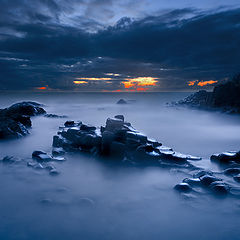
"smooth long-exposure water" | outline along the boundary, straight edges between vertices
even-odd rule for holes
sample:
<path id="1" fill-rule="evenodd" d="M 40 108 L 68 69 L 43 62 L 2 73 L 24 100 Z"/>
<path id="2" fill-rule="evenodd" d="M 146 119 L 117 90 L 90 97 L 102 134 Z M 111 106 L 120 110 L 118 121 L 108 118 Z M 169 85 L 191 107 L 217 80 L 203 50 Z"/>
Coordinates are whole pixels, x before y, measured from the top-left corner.
<path id="1" fill-rule="evenodd" d="M 20 94 L 0 93 L 0 108 L 7 107 L 16 102 L 26 100 L 36 101 L 45 105 L 46 112 L 62 115 L 68 115 L 67 119 L 52 119 L 41 116 L 32 118 L 33 125 L 29 135 L 20 139 L 0 142 L 0 159 L 6 155 L 18 157 L 21 161 L 16 164 L 0 164 L 0 239 L 6 240 L 11 239 L 48 239 L 132 239 L 192 239 L 231 240 L 240 239 L 240 201 L 232 198 L 218 199 L 211 196 L 201 196 L 191 199 L 183 199 L 173 190 L 173 186 L 187 176 L 185 173 L 156 167 L 134 168 L 109 167 L 99 160 L 85 154 L 66 154 L 66 162 L 54 164 L 61 173 L 59 176 L 50 176 L 47 171 L 30 169 L 26 164 L 34 150 L 51 151 L 52 139 L 59 127 L 68 119 L 78 120 L 98 126 L 104 125 L 107 118 L 119 114 L 123 114 L 126 120 L 132 123 L 134 127 L 148 136 L 154 138 L 177 151 L 203 157 L 204 159 L 196 164 L 215 171 L 219 167 L 209 162 L 209 158 L 211 154 L 228 150 L 240 150 L 240 117 L 216 112 L 201 111 L 183 108 L 166 107 L 165 103 L 181 99 L 190 93 L 30 93 Z M 132 100 L 131 104 L 123 105 L 115 104 L 121 98 Z"/>

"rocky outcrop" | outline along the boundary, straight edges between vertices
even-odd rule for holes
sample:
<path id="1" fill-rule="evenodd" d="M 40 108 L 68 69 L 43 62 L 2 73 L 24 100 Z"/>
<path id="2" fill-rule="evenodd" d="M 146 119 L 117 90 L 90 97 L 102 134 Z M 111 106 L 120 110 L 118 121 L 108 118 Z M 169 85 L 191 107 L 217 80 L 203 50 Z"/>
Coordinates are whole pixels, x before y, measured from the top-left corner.
<path id="1" fill-rule="evenodd" d="M 127 104 L 127 101 L 123 99 L 121 99 L 116 103 L 119 104 Z"/>
<path id="2" fill-rule="evenodd" d="M 69 121 L 65 122 L 64 126 L 59 128 L 58 135 L 53 137 L 53 152 L 57 153 L 63 151 L 82 151 L 86 152 L 110 159 L 118 160 L 130 163 L 158 165 L 166 166 L 171 165 L 192 167 L 190 160 L 199 160 L 199 158 L 179 153 L 174 151 L 170 148 L 164 146 L 156 140 L 150 139 L 144 134 L 138 131 L 128 122 L 126 122 L 123 115 L 117 115 L 113 118 L 108 118 L 106 121 L 106 125 L 99 128 L 80 122 Z"/>
<path id="3" fill-rule="evenodd" d="M 206 171 L 202 170 L 194 173 L 191 178 L 186 178 L 180 183 L 175 186 L 175 190 L 185 195 L 190 193 L 199 194 L 210 192 L 218 196 L 227 196 L 227 195 L 236 197 L 240 198 L 240 190 L 239 186 L 240 180 L 240 151 L 231 151 L 227 152 L 220 153 L 211 155 L 211 161 L 212 161 L 220 165 L 223 170 L 222 172 L 216 172 Z"/>
<path id="4" fill-rule="evenodd" d="M 46 112 L 41 106 L 41 105 L 35 102 L 20 102 L 22 103 L 18 103 L 14 104 L 8 108 L 2 109 L 0 109 L 0 139 L 13 138 L 20 137 L 28 134 L 28 130 L 31 126 L 32 125 L 30 117 L 45 114 Z"/>
<path id="5" fill-rule="evenodd" d="M 235 113 L 240 113 L 240 74 L 236 76 L 232 79 L 233 80 L 218 85 L 214 88 L 213 92 L 208 92 L 204 90 L 199 91 L 189 96 L 184 99 L 177 102 L 173 103 L 173 105 L 180 105 L 193 107 L 198 108 L 218 109 L 224 111 L 224 112 Z"/>

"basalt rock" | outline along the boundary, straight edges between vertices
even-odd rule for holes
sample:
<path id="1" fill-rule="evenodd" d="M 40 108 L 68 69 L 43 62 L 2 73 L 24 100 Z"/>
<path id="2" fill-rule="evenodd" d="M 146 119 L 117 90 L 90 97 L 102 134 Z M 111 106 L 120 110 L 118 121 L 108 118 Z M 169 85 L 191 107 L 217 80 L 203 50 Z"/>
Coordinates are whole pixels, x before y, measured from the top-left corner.
<path id="1" fill-rule="evenodd" d="M 236 152 L 238 151 L 227 151 L 229 152 L 217 153 L 219 154 L 214 154 L 211 156 L 211 160 L 219 163 L 223 163 L 228 164 L 233 162 L 240 163 L 240 151 Z"/>
<path id="2" fill-rule="evenodd" d="M 239 170 L 240 169 L 229 169 L 231 168 L 227 169 L 223 172 L 218 172 L 212 173 L 214 172 L 202 170 L 195 173 L 194 173 L 192 178 L 186 178 L 181 182 L 183 183 L 177 184 L 174 188 L 174 189 L 181 193 L 186 193 L 191 191 L 196 194 L 207 193 L 211 193 L 215 196 L 226 196 L 228 195 L 239 198 L 240 196 L 238 183 L 240 182 L 240 174 L 238 174 Z M 234 181 L 229 181 L 229 178 L 233 178 L 237 182 L 234 185 Z"/>
<path id="3" fill-rule="evenodd" d="M 31 102 L 20 102 L 22 103 L 18 103 L 14 104 L 8 108 L 2 109 L 0 109 L 0 139 L 13 138 L 24 136 L 28 134 L 28 129 L 32 126 L 30 117 L 44 114 L 46 113 L 39 103 Z"/>
<path id="4" fill-rule="evenodd" d="M 189 155 L 185 155 L 174 151 L 170 148 L 164 146 L 156 140 L 150 139 L 144 134 L 133 128 L 129 122 L 126 122 L 123 115 L 117 115 L 113 118 L 107 118 L 105 126 L 101 126 L 100 128 L 80 122 L 69 121 L 65 122 L 64 127 L 60 127 L 57 135 L 53 137 L 53 153 L 57 149 L 62 149 L 67 152 L 72 151 L 83 151 L 103 157 L 116 160 L 127 160 L 130 162 L 149 164 L 173 163 L 179 165 L 184 164 L 190 166 L 188 160 L 197 160 L 202 159 Z"/>
<path id="5" fill-rule="evenodd" d="M 127 101 L 123 99 L 121 99 L 116 103 L 119 104 L 127 104 Z"/>
<path id="6" fill-rule="evenodd" d="M 188 106 L 196 108 L 213 109 L 220 110 L 224 112 L 231 113 L 235 113 L 240 114 L 240 74 L 235 76 L 232 80 L 216 85 L 211 93 L 204 90 L 201 90 L 189 96 L 184 99 L 177 102 L 173 103 L 173 105 L 182 106 Z"/>

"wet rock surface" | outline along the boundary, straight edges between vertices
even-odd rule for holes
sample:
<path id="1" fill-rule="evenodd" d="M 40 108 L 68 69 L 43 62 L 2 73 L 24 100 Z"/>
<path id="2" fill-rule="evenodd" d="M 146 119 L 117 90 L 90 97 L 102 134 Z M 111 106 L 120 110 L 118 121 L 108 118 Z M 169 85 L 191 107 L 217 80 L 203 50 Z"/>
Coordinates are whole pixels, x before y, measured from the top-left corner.
<path id="1" fill-rule="evenodd" d="M 67 152 L 76 151 L 85 152 L 109 159 L 117 160 L 123 163 L 145 165 L 160 165 L 166 167 L 172 164 L 174 167 L 178 166 L 190 168 L 195 168 L 190 161 L 199 160 L 202 158 L 196 157 L 179 153 L 174 151 L 170 148 L 164 146 L 156 140 L 150 139 L 144 134 L 132 127 L 131 123 L 126 122 L 123 115 L 117 115 L 113 118 L 107 118 L 105 126 L 97 127 L 88 124 L 84 124 L 80 121 L 76 122 L 70 121 L 65 122 L 64 126 L 59 128 L 58 134 L 53 137 L 53 150 L 57 155 L 59 150 L 61 154 L 65 151 Z"/>
<path id="2" fill-rule="evenodd" d="M 220 110 L 224 112 L 231 113 L 235 113 L 240 114 L 240 74 L 235 76 L 232 80 L 218 85 L 213 88 L 215 89 L 211 92 L 208 92 L 204 90 L 199 91 L 189 96 L 184 99 L 177 102 L 173 103 L 173 105 L 182 106 L 188 106 L 196 108 L 211 109 L 215 109 Z"/>
<path id="3" fill-rule="evenodd" d="M 230 196 L 240 198 L 240 184 L 239 186 L 240 180 L 240 161 L 239 152 L 235 151 L 225 152 L 217 154 L 213 154 L 211 157 L 211 160 L 218 164 L 223 171 L 214 172 L 207 170 L 201 170 L 193 173 L 191 178 L 185 178 L 181 183 L 177 185 L 173 188 L 182 194 L 185 194 L 190 191 L 196 194 L 211 193 L 215 196 Z"/>
<path id="4" fill-rule="evenodd" d="M 42 105 L 38 103 L 34 102 L 20 102 L 22 103 L 18 103 L 14 104 L 8 108 L 2 109 L 0 109 L 0 139 L 14 138 L 24 136 L 28 134 L 28 130 L 31 126 L 32 125 L 30 117 L 45 114 L 46 112 L 42 107 Z"/>

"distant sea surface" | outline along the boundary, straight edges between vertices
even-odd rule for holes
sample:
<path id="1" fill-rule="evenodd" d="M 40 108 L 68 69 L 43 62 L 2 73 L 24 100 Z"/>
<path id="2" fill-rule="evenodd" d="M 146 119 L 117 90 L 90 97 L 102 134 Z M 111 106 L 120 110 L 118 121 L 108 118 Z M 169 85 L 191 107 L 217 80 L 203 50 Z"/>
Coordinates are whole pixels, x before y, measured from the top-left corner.
<path id="1" fill-rule="evenodd" d="M 179 100 L 189 95 L 189 93 L 75 93 L 0 93 L 0 108 L 7 107 L 14 103 L 21 101 L 36 101 L 45 105 L 45 109 L 49 113 L 69 116 L 65 118 L 53 119 L 41 116 L 32 118 L 33 125 L 29 135 L 20 139 L 0 142 L 0 158 L 8 155 L 23 159 L 23 163 L 8 165 L 0 164 L 0 239 L 6 240 L 11 239 L 23 240 L 21 239 L 59 239 L 112 239 L 163 239 L 174 240 L 189 239 L 214 240 L 229 239 L 234 240 L 240 238 L 240 202 L 232 199 L 216 199 L 212 197 L 205 196 L 189 200 L 183 199 L 173 191 L 173 186 L 181 181 L 187 175 L 178 171 L 171 171 L 157 167 L 135 168 L 116 168 L 107 166 L 90 156 L 83 154 L 66 154 L 66 162 L 54 164 L 61 174 L 55 177 L 49 175 L 47 171 L 41 170 L 34 170 L 26 166 L 26 161 L 31 159 L 31 155 L 34 150 L 42 150 L 51 153 L 52 137 L 66 120 L 78 120 L 98 126 L 104 125 L 107 118 L 119 114 L 123 114 L 126 121 L 130 122 L 136 129 L 172 148 L 177 151 L 202 157 L 203 161 L 196 163 L 202 167 L 213 170 L 219 170 L 217 166 L 209 162 L 209 158 L 213 153 L 231 150 L 240 150 L 240 117 L 221 113 L 183 108 L 167 107 L 165 103 Z M 121 98 L 129 100 L 129 104 L 123 105 L 115 104 Z"/>

